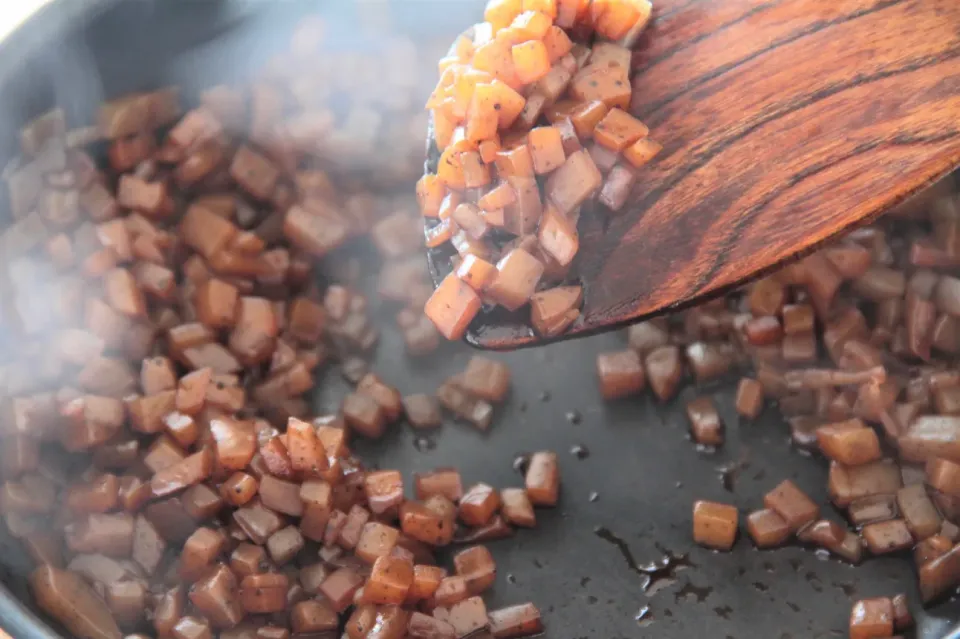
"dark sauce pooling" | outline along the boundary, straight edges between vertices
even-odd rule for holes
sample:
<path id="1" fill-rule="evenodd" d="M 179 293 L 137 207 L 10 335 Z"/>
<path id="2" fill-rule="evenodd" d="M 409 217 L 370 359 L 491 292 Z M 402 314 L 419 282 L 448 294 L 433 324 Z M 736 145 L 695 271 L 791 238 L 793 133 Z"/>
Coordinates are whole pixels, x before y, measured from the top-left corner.
<path id="1" fill-rule="evenodd" d="M 582 460 L 588 458 L 590 454 L 589 449 L 585 446 L 578 444 L 571 447 L 570 452 L 573 455 L 578 459 Z"/>
<path id="2" fill-rule="evenodd" d="M 659 560 L 642 565 L 637 562 L 631 550 L 625 541 L 606 527 L 598 526 L 593 529 L 595 535 L 617 547 L 628 566 L 632 571 L 642 576 L 643 580 L 642 590 L 648 594 L 652 594 L 664 587 L 675 582 L 677 572 L 693 565 L 686 555 L 677 555 L 658 546 L 663 555 Z"/>

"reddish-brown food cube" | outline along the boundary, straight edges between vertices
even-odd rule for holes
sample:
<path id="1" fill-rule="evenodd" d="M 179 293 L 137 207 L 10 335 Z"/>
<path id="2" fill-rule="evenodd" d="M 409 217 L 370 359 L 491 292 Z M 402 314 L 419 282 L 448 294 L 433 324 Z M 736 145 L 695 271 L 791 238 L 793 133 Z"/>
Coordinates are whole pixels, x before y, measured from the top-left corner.
<path id="1" fill-rule="evenodd" d="M 556 453 L 548 451 L 534 453 L 531 457 L 525 479 L 525 487 L 528 498 L 534 505 L 545 506 L 555 506 L 558 500 L 560 479 L 558 463 Z"/>
<path id="2" fill-rule="evenodd" d="M 469 324 L 480 310 L 481 300 L 478 293 L 454 273 L 450 273 L 444 279 L 428 300 L 424 309 L 425 314 L 448 340 L 457 340 L 463 337 Z"/>
<path id="3" fill-rule="evenodd" d="M 921 483 L 907 485 L 899 490 L 896 497 L 898 507 L 912 535 L 918 540 L 922 540 L 938 533 L 943 522 L 940 515 L 927 493 L 925 486 Z"/>
<path id="4" fill-rule="evenodd" d="M 373 563 L 380 557 L 388 555 L 396 546 L 400 531 L 390 526 L 377 522 L 367 522 L 363 527 L 355 551 L 356 556 L 369 563 Z"/>
<path id="5" fill-rule="evenodd" d="M 212 378 L 213 371 L 209 368 L 202 368 L 186 375 L 179 380 L 176 398 L 176 410 L 188 415 L 196 415 L 202 410 L 207 394 L 207 390 Z"/>
<path id="6" fill-rule="evenodd" d="M 142 317 L 146 315 L 146 302 L 142 292 L 136 280 L 129 270 L 119 268 L 115 268 L 104 274 L 104 286 L 107 300 L 111 307 L 123 314 L 130 317 Z"/>
<path id="7" fill-rule="evenodd" d="M 458 378 L 457 384 L 472 396 L 491 402 L 497 403 L 503 401 L 509 391 L 511 377 L 510 368 L 504 363 L 484 356 L 474 355 L 470 360 L 465 370 Z"/>
<path id="8" fill-rule="evenodd" d="M 700 397 L 688 403 L 686 407 L 687 415 L 690 422 L 693 439 L 699 444 L 706 446 L 719 446 L 723 444 L 723 424 L 711 397 Z"/>
<path id="9" fill-rule="evenodd" d="M 747 517 L 747 531 L 758 548 L 768 548 L 778 546 L 786 542 L 793 532 L 788 524 L 776 511 L 769 509 L 763 509 L 750 513 Z"/>
<path id="10" fill-rule="evenodd" d="M 515 248 L 499 260 L 497 264 L 498 273 L 491 284 L 486 289 L 485 294 L 491 299 L 511 311 L 515 311 L 528 302 L 530 298 L 535 292 L 538 284 L 544 272 L 544 265 L 531 254 L 522 248 Z"/>
<path id="11" fill-rule="evenodd" d="M 481 526 L 489 522 L 489 521 L 499 508 L 501 502 L 499 493 L 492 487 L 481 482 L 469 489 L 460 501 L 459 508 L 460 519 L 469 526 Z"/>
<path id="12" fill-rule="evenodd" d="M 849 466 L 856 466 L 880 459 L 882 455 L 880 443 L 875 431 L 858 418 L 846 421 L 823 426 L 817 429 L 817 439 L 819 447 L 825 456 L 836 461 Z"/>
<path id="13" fill-rule="evenodd" d="M 367 474 L 364 480 L 364 488 L 370 510 L 375 514 L 379 515 L 387 512 L 401 504 L 403 500 L 403 479 L 399 471 L 376 471 Z"/>
<path id="14" fill-rule="evenodd" d="M 420 503 L 411 501 L 402 503 L 400 510 L 401 529 L 405 535 L 424 543 L 436 546 L 443 546 L 449 544 L 452 540 L 454 532 L 454 518 L 452 514 L 448 515 L 440 514 Z"/>
<path id="15" fill-rule="evenodd" d="M 390 422 L 396 421 L 402 413 L 402 398 L 400 392 L 387 384 L 374 373 L 366 373 L 357 385 L 357 391 L 372 398 L 381 406 L 385 418 Z"/>
<path id="16" fill-rule="evenodd" d="M 268 361 L 275 347 L 278 330 L 277 318 L 270 300 L 258 297 L 242 297 L 239 302 L 235 324 L 229 338 L 229 348 L 241 363 L 251 366 Z"/>
<path id="17" fill-rule="evenodd" d="M 536 521 L 534 509 L 525 489 L 521 488 L 508 488 L 501 491 L 501 496 L 502 506 L 501 511 L 504 518 L 510 523 L 517 526 L 526 527 L 535 527 Z"/>
<path id="18" fill-rule="evenodd" d="M 215 627 L 223 629 L 231 628 L 241 621 L 244 615 L 242 604 L 237 596 L 238 586 L 236 577 L 228 567 L 220 564 L 210 574 L 195 584 L 191 590 L 189 596 L 191 602 Z"/>
<path id="19" fill-rule="evenodd" d="M 459 472 L 455 469 L 438 469 L 428 473 L 415 473 L 415 490 L 417 498 L 423 500 L 435 495 L 442 495 L 451 501 L 456 502 L 460 500 L 463 495 L 462 480 Z"/>
<path id="20" fill-rule="evenodd" d="M 242 470 L 249 464 L 258 447 L 252 421 L 236 420 L 225 417 L 221 417 L 209 421 L 209 429 L 214 441 L 218 460 L 221 467 L 232 470 Z"/>
<path id="21" fill-rule="evenodd" d="M 317 435 L 316 428 L 310 423 L 291 417 L 288 421 L 286 434 L 288 451 L 293 469 L 307 476 L 315 476 L 328 469 L 329 465 L 325 450 Z"/>
<path id="22" fill-rule="evenodd" d="M 290 207 L 283 219 L 283 233 L 295 246 L 317 257 L 321 257 L 339 246 L 346 240 L 348 233 L 348 228 L 344 221 L 335 213 L 319 212 L 313 211 L 304 206 L 298 204 Z"/>
<path id="23" fill-rule="evenodd" d="M 648 353 L 644 361 L 648 382 L 655 395 L 662 401 L 667 401 L 675 395 L 683 373 L 683 366 L 678 346 L 669 345 L 657 348 Z"/>
<path id="24" fill-rule="evenodd" d="M 338 610 L 332 608 L 322 601 L 309 600 L 297 603 L 293 606 L 290 616 L 290 622 L 293 632 L 306 634 L 327 632 L 336 630 L 339 624 Z"/>
<path id="25" fill-rule="evenodd" d="M 220 489 L 224 502 L 234 506 L 241 506 L 249 502 L 257 495 L 258 489 L 258 482 L 254 477 L 246 473 L 239 472 L 235 472 L 221 484 Z"/>
<path id="26" fill-rule="evenodd" d="M 304 546 L 304 539 L 298 528 L 292 525 L 275 532 L 266 542 L 267 549 L 272 559 L 278 564 L 283 564 L 291 561 Z"/>
<path id="27" fill-rule="evenodd" d="M 903 519 L 893 519 L 887 521 L 872 523 L 863 527 L 860 534 L 873 555 L 880 555 L 907 549 L 913 546 L 914 540 Z"/>
<path id="28" fill-rule="evenodd" d="M 463 550 L 454 555 L 454 564 L 457 574 L 461 576 L 466 580 L 467 588 L 470 594 L 477 595 L 492 587 L 496 576 L 496 565 L 488 549 L 484 546 L 474 546 L 474 547 Z"/>
<path id="29" fill-rule="evenodd" d="M 386 424 L 386 417 L 380 404 L 368 395 L 360 393 L 351 393 L 344 397 L 341 410 L 348 425 L 354 430 L 367 437 L 378 438 L 383 435 Z"/>
<path id="30" fill-rule="evenodd" d="M 287 605 L 288 577 L 283 574 L 271 573 L 247 575 L 243 578 L 240 585 L 239 598 L 247 613 L 260 614 L 285 611 Z"/>
<path id="31" fill-rule="evenodd" d="M 774 511 L 784 519 L 794 532 L 806 524 L 818 518 L 820 511 L 818 506 L 790 480 L 785 480 L 764 496 L 764 505 Z"/>
<path id="32" fill-rule="evenodd" d="M 738 526 L 738 512 L 734 506 L 705 501 L 696 501 L 693 508 L 693 531 L 694 541 L 701 545 L 719 550 L 730 550 L 735 542 Z"/>
<path id="33" fill-rule="evenodd" d="M 855 603 L 851 612 L 849 626 L 849 635 L 851 639 L 871 639 L 883 637 L 892 637 L 894 629 L 893 624 L 893 608 L 891 600 L 886 597 L 861 600 Z"/>
<path id="34" fill-rule="evenodd" d="M 414 579 L 408 592 L 406 601 L 408 604 L 429 599 L 433 597 L 441 582 L 447 575 L 446 570 L 437 566 L 419 564 L 414 566 Z"/>
<path id="35" fill-rule="evenodd" d="M 197 288 L 195 296 L 195 305 L 198 319 L 205 325 L 215 329 L 232 327 L 235 319 L 239 296 L 239 292 L 236 286 L 216 278 L 210 278 L 200 284 Z"/>
<path id="36" fill-rule="evenodd" d="M 604 399 L 615 399 L 629 396 L 641 392 L 645 385 L 645 374 L 640 357 L 634 350 L 627 350 L 618 352 L 602 353 L 597 356 L 596 364 L 600 385 L 601 393 Z"/>
<path id="37" fill-rule="evenodd" d="M 309 344 L 316 343 L 323 335 L 326 317 L 323 306 L 305 297 L 298 297 L 292 303 L 289 311 L 288 330 L 296 339 Z"/>
<path id="38" fill-rule="evenodd" d="M 230 175 L 244 190 L 255 198 L 261 200 L 268 200 L 276 188 L 279 172 L 275 165 L 266 158 L 248 147 L 242 146 L 236 153 L 230 166 Z"/>
<path id="39" fill-rule="evenodd" d="M 180 556 L 180 575 L 188 580 L 192 580 L 202 575 L 205 570 L 210 566 L 226 546 L 227 541 L 222 532 L 208 528 L 202 527 L 196 530 L 186 541 Z"/>
<path id="40" fill-rule="evenodd" d="M 931 487 L 944 493 L 956 497 L 960 497 L 960 464 L 947 459 L 939 458 L 934 458 L 927 462 L 926 468 L 927 482 Z"/>
<path id="41" fill-rule="evenodd" d="M 543 626 L 540 613 L 534 604 L 529 603 L 510 606 L 489 612 L 490 630 L 497 639 L 512 639 L 537 635 L 543 631 Z"/>
<path id="42" fill-rule="evenodd" d="M 353 603 L 354 595 L 359 588 L 364 585 L 364 578 L 354 571 L 348 568 L 341 568 L 329 576 L 320 587 L 320 592 L 330 603 L 336 612 L 342 612 Z"/>
<path id="43" fill-rule="evenodd" d="M 488 626 L 489 622 L 485 605 L 481 597 L 473 596 L 453 604 L 448 607 L 440 606 L 433 611 L 435 617 L 449 623 L 453 626 L 458 637 L 466 637 Z"/>
<path id="44" fill-rule="evenodd" d="M 754 419 L 759 415 L 763 408 L 764 398 L 763 387 L 761 383 L 756 380 L 749 378 L 742 378 L 739 383 L 736 395 L 735 405 L 737 411 L 740 415 L 750 419 Z"/>
<path id="45" fill-rule="evenodd" d="M 407 420 L 413 428 L 422 429 L 439 427 L 442 423 L 442 417 L 439 405 L 437 401 L 434 397 L 424 394 L 416 394 L 403 397 L 403 405 Z"/>
<path id="46" fill-rule="evenodd" d="M 141 387 L 145 395 L 151 395 L 165 391 L 176 389 L 177 384 L 176 373 L 172 363 L 167 357 L 155 357 L 143 360 L 141 368 Z"/>
<path id="47" fill-rule="evenodd" d="M 392 556 L 382 556 L 375 561 L 369 578 L 364 587 L 364 601 L 368 603 L 401 605 L 404 601 L 408 591 L 413 581 L 413 565 L 409 560 Z"/>

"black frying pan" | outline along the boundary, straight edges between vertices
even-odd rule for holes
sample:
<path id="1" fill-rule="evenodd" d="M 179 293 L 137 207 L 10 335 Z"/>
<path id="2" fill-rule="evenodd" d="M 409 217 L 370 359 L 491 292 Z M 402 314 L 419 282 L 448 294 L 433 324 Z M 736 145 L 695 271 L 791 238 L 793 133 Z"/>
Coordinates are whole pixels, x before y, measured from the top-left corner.
<path id="1" fill-rule="evenodd" d="M 917 637 L 936 639 L 949 635 L 960 616 L 960 605 L 950 602 L 921 613 L 909 557 L 874 559 L 859 567 L 816 558 L 810 551 L 794 547 L 760 553 L 742 539 L 732 553 L 716 554 L 693 545 L 690 536 L 691 503 L 699 497 L 736 503 L 743 511 L 759 506 L 763 493 L 787 476 L 826 504 L 824 464 L 790 450 L 786 425 L 770 410 L 755 423 L 740 423 L 732 409 L 732 382 L 699 389 L 688 386 L 678 400 L 661 407 L 649 399 L 603 404 L 597 391 L 592 362 L 597 351 L 624 347 L 620 336 L 606 335 L 503 356 L 515 373 L 512 397 L 500 410 L 490 434 L 482 435 L 462 425 L 448 424 L 428 441 L 418 441 L 407 427 L 396 427 L 383 441 L 357 446 L 363 459 L 412 472 L 456 463 L 468 483 L 483 480 L 501 488 L 521 483 L 511 464 L 516 453 L 548 448 L 559 451 L 564 485 L 559 508 L 538 513 L 539 527 L 491 545 L 500 569 L 490 605 L 533 601 L 543 610 L 549 637 L 560 639 L 672 638 L 751 639 L 814 639 L 845 636 L 850 606 L 858 598 L 907 592 L 918 621 Z M 344 28 L 330 30 L 348 46 L 354 12 L 345 0 L 327 2 L 183 0 L 55 0 L 0 45 L 0 154 L 5 160 L 15 154 L 18 126 L 57 103 L 67 108 L 73 123 L 89 123 L 98 101 L 126 92 L 171 84 L 181 84 L 187 95 L 201 87 L 243 76 L 280 46 L 299 14 L 319 8 Z M 0 536 L 0 625 L 15 639 L 53 639 L 60 636 L 33 612 L 24 580 L 30 564 L 16 541 Z M 461 344 L 448 345 L 428 362 L 407 361 L 397 332 L 385 330 L 374 369 L 403 392 L 431 392 L 447 376 L 461 369 L 472 352 Z M 449 40 L 482 12 L 480 0 L 404 0 L 391 6 L 397 20 L 417 39 Z M 687 439 L 682 404 L 698 391 L 715 394 L 728 426 L 728 444 L 716 455 L 700 455 Z M 335 410 L 346 385 L 332 369 L 321 381 L 315 404 L 318 412 Z M 643 565 L 671 555 L 687 557 L 655 572 L 652 582 Z M 721 482 L 719 466 L 742 460 L 741 471 Z M 583 444 L 590 454 L 582 460 L 567 451 Z M 383 309 L 382 321 L 389 324 L 392 310 Z"/>

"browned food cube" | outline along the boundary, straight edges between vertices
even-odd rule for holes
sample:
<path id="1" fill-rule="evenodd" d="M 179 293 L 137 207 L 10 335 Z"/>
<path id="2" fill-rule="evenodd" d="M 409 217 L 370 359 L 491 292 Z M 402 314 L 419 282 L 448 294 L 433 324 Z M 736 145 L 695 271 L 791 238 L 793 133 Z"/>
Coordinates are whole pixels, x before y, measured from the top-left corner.
<path id="1" fill-rule="evenodd" d="M 849 635 L 851 639 L 870 639 L 880 637 L 893 637 L 893 609 L 891 600 L 886 597 L 861 600 L 855 603 L 851 612 L 849 626 Z"/>
<path id="2" fill-rule="evenodd" d="M 265 544 L 269 538 L 283 526 L 284 520 L 272 510 L 267 508 L 256 500 L 233 512 L 233 519 L 250 539 L 257 544 Z"/>
<path id="3" fill-rule="evenodd" d="M 325 450 L 317 435 L 316 428 L 310 423 L 292 417 L 288 420 L 287 429 L 287 447 L 293 469 L 306 476 L 315 476 L 328 469 L 329 465 Z"/>
<path id="4" fill-rule="evenodd" d="M 260 479 L 259 492 L 262 503 L 266 508 L 295 517 L 303 516 L 304 510 L 304 504 L 301 498 L 301 486 L 295 483 L 282 480 L 270 475 L 265 475 Z"/>
<path id="5" fill-rule="evenodd" d="M 380 557 L 390 554 L 396 545 L 400 533 L 397 529 L 378 522 L 367 522 L 363 527 L 355 551 L 356 556 L 368 563 L 373 563 Z"/>
<path id="6" fill-rule="evenodd" d="M 442 423 L 442 417 L 439 406 L 436 399 L 431 396 L 424 394 L 416 394 L 403 397 L 403 405 L 407 420 L 414 428 L 421 429 L 439 427 Z"/>
<path id="7" fill-rule="evenodd" d="M 693 531 L 694 541 L 701 545 L 719 550 L 730 550 L 735 542 L 738 526 L 738 512 L 734 506 L 705 501 L 696 501 L 693 507 Z"/>
<path id="8" fill-rule="evenodd" d="M 763 409 L 764 399 L 763 387 L 761 383 L 756 380 L 749 378 L 742 378 L 738 386 L 735 403 L 736 409 L 739 414 L 750 419 L 755 419 Z"/>
<path id="9" fill-rule="evenodd" d="M 454 517 L 441 515 L 418 502 L 408 501 L 402 504 L 400 510 L 401 529 L 405 535 L 424 543 L 436 546 L 443 546 L 449 544 L 453 538 L 454 528 Z"/>
<path id="10" fill-rule="evenodd" d="M 872 523 L 863 527 L 861 534 L 867 546 L 873 555 L 881 555 L 906 549 L 913 546 L 914 540 L 903 519 L 893 519 L 887 521 Z"/>
<path id="11" fill-rule="evenodd" d="M 403 480 L 400 471 L 374 471 L 367 474 L 364 480 L 364 488 L 370 510 L 377 515 L 389 512 L 403 502 Z"/>
<path id="12" fill-rule="evenodd" d="M 790 526 L 776 511 L 769 509 L 765 509 L 751 512 L 747 518 L 747 529 L 756 546 L 760 548 L 768 548 L 778 546 L 786 542 L 792 533 Z"/>
<path id="13" fill-rule="evenodd" d="M 106 598 L 108 606 L 118 623 L 125 628 L 135 627 L 142 621 L 146 605 L 147 591 L 146 586 L 142 583 L 134 581 L 110 582 L 106 589 Z"/>
<path id="14" fill-rule="evenodd" d="M 165 357 L 155 357 L 144 360 L 141 367 L 141 387 L 145 395 L 152 395 L 164 391 L 175 390 L 177 385 L 176 373 L 172 361 Z"/>
<path id="15" fill-rule="evenodd" d="M 785 480 L 764 496 L 764 505 L 774 511 L 784 519 L 794 532 L 803 526 L 819 517 L 820 510 L 818 506 L 790 480 Z"/>
<path id="16" fill-rule="evenodd" d="M 414 566 L 414 580 L 408 592 L 406 602 L 410 604 L 429 599 L 433 597 L 440 583 L 447 575 L 446 570 L 436 566 L 419 564 Z"/>
<path id="17" fill-rule="evenodd" d="M 481 526 L 489 522 L 499 508 L 501 503 L 500 494 L 492 487 L 483 483 L 479 483 L 470 488 L 464 495 L 460 501 L 459 508 L 459 518 L 469 526 Z"/>
<path id="18" fill-rule="evenodd" d="M 545 506 L 555 506 L 559 497 L 560 477 L 556 452 L 544 451 L 532 454 L 525 478 L 525 486 L 528 498 L 534 505 Z"/>
<path id="19" fill-rule="evenodd" d="M 901 632 L 910 628 L 914 625 L 914 621 L 909 609 L 906 595 L 902 594 L 898 594 L 891 598 L 893 608 L 894 626 L 895 631 Z"/>
<path id="20" fill-rule="evenodd" d="M 618 352 L 602 353 L 597 356 L 596 364 L 601 393 L 604 399 L 610 400 L 625 397 L 639 393 L 645 386 L 645 374 L 639 354 L 633 350 L 627 350 Z"/>
<path id="21" fill-rule="evenodd" d="M 535 513 L 531 502 L 527 495 L 526 490 L 521 488 L 508 488 L 501 491 L 501 496 L 502 506 L 501 511 L 505 519 L 510 523 L 517 526 L 526 527 L 534 527 L 536 523 Z"/>
<path id="22" fill-rule="evenodd" d="M 287 594 L 289 585 L 287 576 L 283 574 L 271 573 L 253 574 L 245 576 L 240 583 L 239 598 L 244 609 L 247 613 L 258 614 L 281 612 L 287 608 Z"/>
<path id="23" fill-rule="evenodd" d="M 201 526 L 186 541 L 180 556 L 179 572 L 182 578 L 192 581 L 200 577 L 210 567 L 226 546 L 227 540 L 222 532 Z"/>
<path id="24" fill-rule="evenodd" d="M 220 487 L 221 494 L 225 502 L 233 506 L 241 506 L 252 500 L 258 493 L 258 482 L 254 477 L 246 473 L 240 472 L 235 472 L 223 482 Z"/>
<path id="25" fill-rule="evenodd" d="M 134 540 L 132 554 L 133 560 L 142 567 L 148 575 L 152 575 L 156 570 L 163 556 L 166 546 L 166 542 L 160 535 L 155 526 L 146 518 L 138 515 L 134 524 Z"/>
<path id="26" fill-rule="evenodd" d="M 454 564 L 456 573 L 465 579 L 468 591 L 471 595 L 478 595 L 493 586 L 496 574 L 496 565 L 492 556 L 486 546 L 475 546 L 458 552 L 454 557 Z"/>
<path id="27" fill-rule="evenodd" d="M 926 467 L 927 482 L 929 486 L 941 492 L 951 496 L 960 497 L 960 464 L 947 459 L 939 458 L 935 458 L 928 461 Z"/>
<path id="28" fill-rule="evenodd" d="M 458 385 L 469 394 L 475 397 L 496 403 L 503 401 L 509 391 L 511 376 L 510 369 L 505 363 L 482 356 L 474 355 L 470 360 L 465 370 L 458 378 Z"/>
<path id="29" fill-rule="evenodd" d="M 203 408 L 208 388 L 212 378 L 213 371 L 209 368 L 201 368 L 186 375 L 179 380 L 176 399 L 176 410 L 188 415 L 197 415 Z"/>
<path id="30" fill-rule="evenodd" d="M 231 351 L 218 343 L 204 343 L 184 350 L 182 356 L 183 363 L 190 369 L 211 368 L 214 373 L 228 374 L 239 372 L 242 368 L 241 364 Z"/>
<path id="31" fill-rule="evenodd" d="M 351 393 L 344 397 L 341 410 L 350 428 L 367 437 L 378 438 L 383 434 L 386 424 L 386 418 L 380 404 L 368 395 L 361 393 Z"/>
<path id="32" fill-rule="evenodd" d="M 918 540 L 922 540 L 938 533 L 943 522 L 940 515 L 927 493 L 925 487 L 921 482 L 903 487 L 897 493 L 896 498 L 900 513 L 914 538 Z"/>
<path id="33" fill-rule="evenodd" d="M 129 317 L 144 317 L 146 313 L 146 304 L 143 294 L 131 272 L 122 268 L 115 268 L 104 274 L 104 284 L 107 302 L 116 310 Z"/>
<path id="34" fill-rule="evenodd" d="M 820 448 L 824 455 L 836 461 L 849 466 L 855 466 L 877 460 L 882 456 L 879 440 L 874 430 L 866 425 L 862 420 L 855 419 L 823 426 L 817 429 L 817 440 Z"/>
<path id="35" fill-rule="evenodd" d="M 309 344 L 315 343 L 323 336 L 326 318 L 326 313 L 323 306 L 305 297 L 299 297 L 293 300 L 289 310 L 288 329 L 291 335 L 302 342 Z"/>
<path id="36" fill-rule="evenodd" d="M 434 616 L 449 623 L 453 626 L 458 637 L 466 637 L 488 626 L 489 622 L 485 605 L 481 597 L 473 596 L 448 606 L 439 606 L 434 611 Z"/>
<path id="37" fill-rule="evenodd" d="M 668 400 L 674 396 L 676 392 L 683 374 L 683 366 L 678 347 L 670 345 L 657 348 L 648 353 L 644 362 L 646 370 L 647 379 L 652 391 L 662 401 Z"/>
<path id="38" fill-rule="evenodd" d="M 544 631 L 540 613 L 534 604 L 530 603 L 511 606 L 489 612 L 490 630 L 496 639 L 511 639 L 536 635 Z"/>
<path id="39" fill-rule="evenodd" d="M 219 417 L 209 421 L 210 433 L 214 441 L 218 462 L 222 468 L 233 470 L 242 470 L 249 464 L 257 449 L 257 444 L 252 421 L 238 420 L 226 417 Z"/>
<path id="40" fill-rule="evenodd" d="M 365 508 L 359 504 L 354 504 L 347 513 L 347 517 L 341 529 L 337 538 L 337 542 L 342 548 L 349 549 L 355 548 L 359 540 L 363 527 L 369 520 L 371 516 L 370 512 Z"/>
<path id="41" fill-rule="evenodd" d="M 298 204 L 290 207 L 283 220 L 283 232 L 293 245 L 317 257 L 321 257 L 332 250 L 338 247 L 346 240 L 349 228 L 337 212 L 325 210 L 318 212 L 314 211 Z"/>
<path id="42" fill-rule="evenodd" d="M 353 603 L 354 595 L 358 589 L 364 585 L 364 578 L 356 572 L 348 568 L 341 568 L 329 576 L 320 587 L 320 592 L 327 600 L 336 612 L 342 612 Z M 335 624 L 339 621 L 334 616 Z"/>
<path id="43" fill-rule="evenodd" d="M 274 350 L 279 331 L 276 317 L 271 302 L 265 298 L 255 297 L 242 297 L 239 302 L 235 324 L 229 338 L 229 348 L 244 365 L 251 366 L 268 361 Z"/>
<path id="44" fill-rule="evenodd" d="M 416 639 L 457 639 L 457 634 L 455 628 L 447 622 L 419 612 L 413 612 L 410 616 L 407 627 L 407 636 Z"/>
<path id="45" fill-rule="evenodd" d="M 293 606 L 290 616 L 290 624 L 294 633 L 300 634 L 321 633 L 327 631 L 335 631 L 339 624 L 338 612 L 325 602 L 309 600 L 297 603 Z"/>
<path id="46" fill-rule="evenodd" d="M 260 454 L 269 473 L 279 478 L 290 479 L 295 479 L 295 474 L 286 446 L 278 436 L 263 439 L 267 439 L 260 444 Z"/>
<path id="47" fill-rule="evenodd" d="M 871 523 L 895 518 L 897 514 L 896 498 L 892 495 L 872 495 L 854 500 L 848 507 L 848 515 L 851 522 L 855 525 L 860 526 Z M 939 531 L 940 525 L 938 520 L 934 533 Z"/>
<path id="48" fill-rule="evenodd" d="M 686 409 L 687 415 L 690 422 L 693 439 L 699 444 L 706 446 L 721 446 L 724 440 L 723 425 L 715 405 L 710 397 L 700 397 L 687 404 Z"/>
<path id="49" fill-rule="evenodd" d="M 231 552 L 229 565 L 231 569 L 238 577 L 243 578 L 249 575 L 261 573 L 265 571 L 267 566 L 266 553 L 263 547 L 246 542 L 242 542 Z"/>
<path id="50" fill-rule="evenodd" d="M 367 603 L 386 605 L 401 605 L 406 598 L 409 589 L 413 581 L 413 565 L 409 560 L 393 556 L 382 556 L 375 560 L 369 579 L 364 586 L 363 600 Z"/>
<path id="51" fill-rule="evenodd" d="M 498 273 L 491 284 L 487 287 L 485 294 L 492 300 L 511 311 L 515 311 L 528 302 L 530 297 L 534 294 L 544 272 L 544 265 L 530 253 L 522 248 L 515 248 L 501 258 L 497 264 Z"/>
<path id="52" fill-rule="evenodd" d="M 435 495 L 442 495 L 451 501 L 456 502 L 460 500 L 463 495 L 462 480 L 458 470 L 451 468 L 445 468 L 426 473 L 415 473 L 415 491 L 417 498 L 423 500 Z"/>
<path id="53" fill-rule="evenodd" d="M 298 528 L 292 525 L 275 532 L 266 542 L 267 549 L 272 559 L 278 564 L 283 564 L 291 561 L 304 546 L 304 539 Z"/>
<path id="54" fill-rule="evenodd" d="M 357 386 L 357 392 L 369 396 L 379 404 L 387 421 L 392 422 L 398 420 L 402 412 L 402 398 L 400 392 L 383 382 L 375 373 L 367 373 L 359 382 Z"/>
<path id="55" fill-rule="evenodd" d="M 197 288 L 194 300 L 198 319 L 205 325 L 215 329 L 232 327 L 234 323 L 238 304 L 239 293 L 237 287 L 225 281 L 215 278 L 210 278 L 200 284 Z"/>
<path id="56" fill-rule="evenodd" d="M 894 494 L 899 490 L 902 484 L 901 474 L 898 466 L 889 460 L 879 460 L 858 466 L 850 467 L 834 462 L 830 464 L 828 490 L 832 500 L 837 506 L 846 507 L 855 499 L 862 497 L 879 494 Z"/>
<path id="57" fill-rule="evenodd" d="M 195 583 L 189 594 L 190 601 L 215 627 L 223 629 L 231 628 L 240 622 L 245 614 L 240 601 L 237 596 L 238 586 L 235 575 L 227 566 L 220 564 L 211 571 L 206 577 Z"/>
<path id="58" fill-rule="evenodd" d="M 237 232 L 237 228 L 228 220 L 220 216 L 214 211 L 200 204 L 193 204 L 188 209 L 181 222 L 180 229 L 180 236 L 186 245 L 198 252 L 206 259 L 210 260 L 223 251 L 233 239 Z"/>
<path id="59" fill-rule="evenodd" d="M 279 176 L 279 170 L 270 160 L 245 145 L 236 151 L 230 166 L 230 175 L 245 191 L 255 198 L 261 200 L 267 200 L 274 192 Z"/>

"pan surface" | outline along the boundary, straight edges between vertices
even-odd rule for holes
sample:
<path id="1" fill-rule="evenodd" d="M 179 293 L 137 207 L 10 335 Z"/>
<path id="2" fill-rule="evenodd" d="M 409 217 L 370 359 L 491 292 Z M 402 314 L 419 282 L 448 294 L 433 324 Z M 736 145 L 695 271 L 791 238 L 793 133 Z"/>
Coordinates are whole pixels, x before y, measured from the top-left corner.
<path id="1" fill-rule="evenodd" d="M 691 505 L 696 498 L 726 501 L 745 511 L 761 505 L 763 493 L 787 476 L 825 504 L 825 465 L 790 449 L 786 424 L 771 409 L 753 423 L 741 423 L 732 409 L 733 381 L 701 388 L 688 385 L 678 399 L 662 407 L 649 398 L 601 403 L 592 366 L 597 352 L 623 348 L 622 335 L 605 335 L 534 350 L 492 356 L 510 363 L 514 376 L 512 396 L 499 410 L 489 434 L 450 422 L 426 439 L 399 425 L 378 443 L 358 442 L 356 448 L 365 461 L 409 473 L 458 465 L 467 484 L 482 480 L 499 488 L 520 485 L 522 478 L 512 465 L 516 455 L 548 448 L 559 452 L 563 486 L 558 508 L 538 511 L 538 527 L 490 544 L 499 568 L 490 606 L 532 601 L 543 610 L 548 636 L 560 639 L 674 638 L 707 637 L 722 639 L 814 639 L 845 636 L 850 605 L 859 598 L 907 592 L 918 621 L 917 637 L 936 639 L 949 635 L 960 614 L 960 605 L 950 602 L 921 613 L 909 557 L 874 559 L 857 568 L 794 547 L 760 553 L 742 539 L 731 553 L 717 554 L 693 545 L 690 534 Z M 12 157 L 18 125 L 56 103 L 65 106 L 75 122 L 88 122 L 99 99 L 170 83 L 193 89 L 242 77 L 281 45 L 297 15 L 318 8 L 315 2 L 138 1 L 122 3 L 60 1 L 50 5 L 0 46 L 0 153 Z M 373 369 L 404 393 L 432 392 L 444 378 L 462 369 L 473 352 L 463 344 L 449 344 L 424 362 L 406 359 L 398 332 L 384 330 Z M 15 639 L 59 637 L 30 611 L 24 576 L 30 567 L 16 541 L 0 536 L 0 625 Z M 481 2 L 410 0 L 392 5 L 396 17 L 418 41 L 447 42 L 481 12 Z M 715 396 L 727 425 L 727 444 L 716 454 L 699 453 L 688 439 L 682 404 L 700 392 Z M 332 368 L 320 380 L 315 407 L 318 413 L 335 411 L 348 386 Z M 351 33 L 352 10 L 340 0 L 320 6 L 340 28 L 330 32 Z M 379 323 L 392 323 L 393 307 L 380 308 Z"/>

